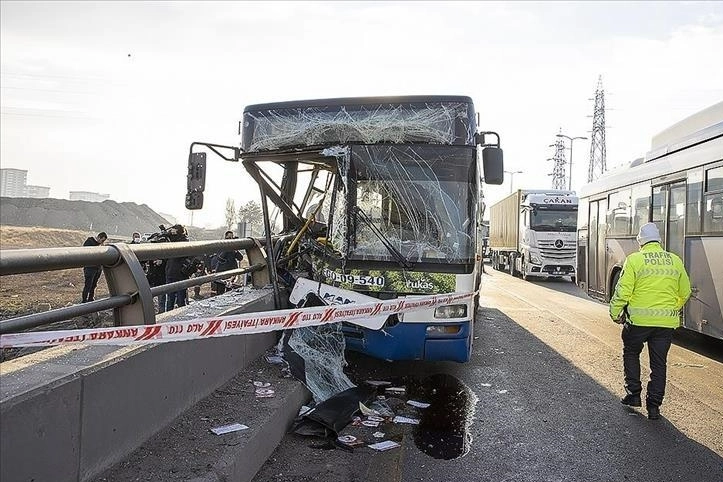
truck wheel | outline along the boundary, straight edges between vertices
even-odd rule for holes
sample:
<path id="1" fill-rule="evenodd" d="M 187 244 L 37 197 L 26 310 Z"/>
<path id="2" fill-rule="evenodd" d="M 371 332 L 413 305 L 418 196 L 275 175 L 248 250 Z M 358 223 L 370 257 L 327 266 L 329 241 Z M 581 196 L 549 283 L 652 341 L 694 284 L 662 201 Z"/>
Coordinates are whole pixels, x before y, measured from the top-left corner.
<path id="1" fill-rule="evenodd" d="M 508 258 L 508 270 L 510 275 L 514 277 L 516 272 L 515 267 L 515 256 L 511 254 Z"/>
<path id="2" fill-rule="evenodd" d="M 526 262 L 526 257 L 523 256 L 522 261 L 522 279 L 526 281 L 529 279 L 527 261 Z"/>

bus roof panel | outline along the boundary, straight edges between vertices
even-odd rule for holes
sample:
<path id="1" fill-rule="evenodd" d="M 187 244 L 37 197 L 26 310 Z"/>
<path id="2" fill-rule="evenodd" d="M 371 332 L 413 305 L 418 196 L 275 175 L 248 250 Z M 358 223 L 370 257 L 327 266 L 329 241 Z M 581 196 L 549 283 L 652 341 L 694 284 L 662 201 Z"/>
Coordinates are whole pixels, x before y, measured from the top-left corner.
<path id="1" fill-rule="evenodd" d="M 296 101 L 248 106 L 244 111 L 241 149 L 245 153 L 257 153 L 295 149 L 321 148 L 352 143 L 370 144 L 385 143 L 419 143 L 461 145 L 475 145 L 476 124 L 474 108 L 470 98 L 461 96 L 407 96 L 403 97 L 374 97 Z"/>

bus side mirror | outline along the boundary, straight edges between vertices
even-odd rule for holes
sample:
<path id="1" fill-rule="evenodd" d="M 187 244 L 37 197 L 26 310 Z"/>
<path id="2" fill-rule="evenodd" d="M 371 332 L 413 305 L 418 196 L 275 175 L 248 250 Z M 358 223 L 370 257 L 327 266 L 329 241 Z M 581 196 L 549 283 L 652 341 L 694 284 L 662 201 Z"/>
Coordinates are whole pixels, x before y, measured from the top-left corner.
<path id="1" fill-rule="evenodd" d="M 197 210 L 203 208 L 203 192 L 205 188 L 206 164 L 206 153 L 202 152 L 198 153 L 190 153 L 188 161 L 187 188 L 187 192 L 185 202 L 186 208 L 190 210 Z"/>
<path id="2" fill-rule="evenodd" d="M 503 184 L 504 178 L 503 149 L 497 147 L 486 147 L 482 149 L 484 180 L 486 184 L 500 185 Z"/>
<path id="3" fill-rule="evenodd" d="M 203 205 L 203 192 L 191 192 L 186 194 L 185 203 L 186 209 L 193 210 L 197 210 L 202 209 Z"/>

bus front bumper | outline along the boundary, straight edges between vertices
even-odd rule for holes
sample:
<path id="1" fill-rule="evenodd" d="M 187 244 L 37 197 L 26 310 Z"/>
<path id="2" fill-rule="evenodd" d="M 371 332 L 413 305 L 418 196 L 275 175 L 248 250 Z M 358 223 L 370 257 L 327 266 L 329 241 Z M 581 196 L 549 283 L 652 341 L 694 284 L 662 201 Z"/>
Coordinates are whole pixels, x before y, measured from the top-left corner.
<path id="1" fill-rule="evenodd" d="M 380 330 L 372 330 L 345 323 L 342 329 L 345 336 L 347 349 L 363 353 L 376 358 L 387 360 L 415 360 L 467 362 L 471 354 L 471 322 L 469 320 L 443 323 L 406 323 L 402 322 L 390 327 L 385 327 Z"/>

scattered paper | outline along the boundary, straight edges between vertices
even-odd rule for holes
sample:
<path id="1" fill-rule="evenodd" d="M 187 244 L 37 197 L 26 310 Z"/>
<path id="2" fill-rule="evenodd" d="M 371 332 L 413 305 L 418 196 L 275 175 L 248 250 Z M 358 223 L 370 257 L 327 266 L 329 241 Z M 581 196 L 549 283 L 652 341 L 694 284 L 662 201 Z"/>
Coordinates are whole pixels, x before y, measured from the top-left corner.
<path id="1" fill-rule="evenodd" d="M 497 393 L 500 394 L 504 394 L 508 392 L 508 390 L 498 390 Z"/>
<path id="2" fill-rule="evenodd" d="M 300 409 L 298 415 L 298 416 L 302 416 L 309 413 L 313 410 L 312 408 L 305 405 L 303 405 Z"/>
<path id="3" fill-rule="evenodd" d="M 271 364 L 282 364 L 284 363 L 284 359 L 280 356 L 272 356 L 270 355 L 265 357 L 266 361 Z"/>
<path id="4" fill-rule="evenodd" d="M 406 393 L 406 389 L 403 387 L 390 387 L 385 389 L 385 393 L 392 395 L 403 395 Z"/>
<path id="5" fill-rule="evenodd" d="M 430 403 L 421 402 L 413 400 L 408 400 L 407 403 L 408 404 L 414 407 L 422 409 L 430 407 Z"/>
<path id="6" fill-rule="evenodd" d="M 417 425 L 418 425 L 420 420 L 402 416 L 396 416 L 393 420 L 394 423 L 401 423 Z"/>
<path id="7" fill-rule="evenodd" d="M 369 427 L 373 427 L 375 428 L 379 426 L 379 421 L 365 420 L 360 423 L 363 425 Z"/>
<path id="8" fill-rule="evenodd" d="M 242 430 L 248 429 L 249 427 L 245 425 L 237 423 L 232 424 L 213 428 L 210 429 L 210 431 L 217 435 L 221 435 Z"/>
<path id="9" fill-rule="evenodd" d="M 493 386 L 489 383 L 481 383 L 481 386 L 484 387 L 490 387 Z"/>
<path id="10" fill-rule="evenodd" d="M 367 417 L 368 420 L 378 422 L 382 422 L 385 420 L 384 417 L 372 415 L 371 415 Z"/>
<path id="11" fill-rule="evenodd" d="M 376 411 L 364 405 L 363 403 L 359 402 L 359 408 L 361 412 L 364 416 L 368 416 L 372 415 L 377 416 L 381 415 Z"/>
<path id="12" fill-rule="evenodd" d="M 384 386 L 389 386 L 393 383 L 387 381 L 373 380 L 366 380 L 365 383 L 369 385 L 377 387 Z"/>
<path id="13" fill-rule="evenodd" d="M 381 432 L 375 432 L 374 434 L 373 432 L 373 437 L 378 438 L 383 438 L 385 435 L 385 433 Z"/>
<path id="14" fill-rule="evenodd" d="M 368 445 L 369 448 L 380 451 L 384 451 L 399 447 L 401 445 L 396 442 L 392 441 L 384 441 L 374 444 Z"/>
<path id="15" fill-rule="evenodd" d="M 273 389 L 267 388 L 257 388 L 255 391 L 256 398 L 272 398 L 275 396 L 275 392 Z"/>
<path id="16" fill-rule="evenodd" d="M 364 442 L 356 437 L 351 435 L 342 435 L 337 438 L 338 442 L 349 447 L 353 447 L 360 446 L 364 445 Z"/>
<path id="17" fill-rule="evenodd" d="M 271 384 L 267 382 L 255 381 L 253 381 L 253 385 L 256 387 L 262 388 L 266 388 L 271 386 Z"/>

